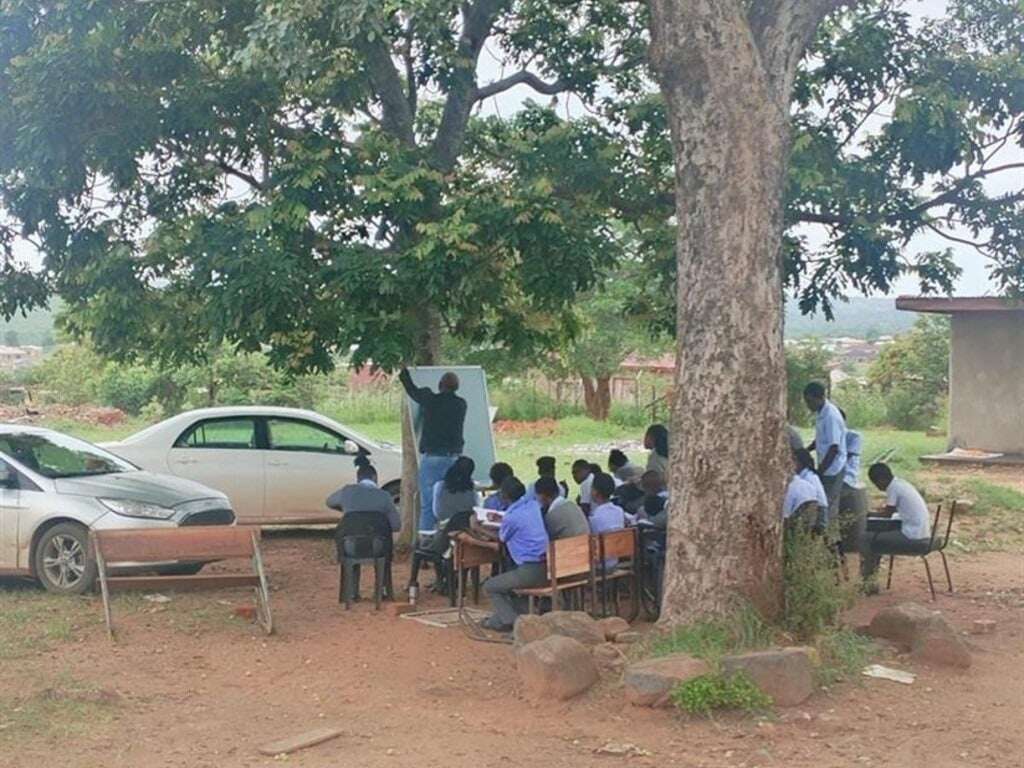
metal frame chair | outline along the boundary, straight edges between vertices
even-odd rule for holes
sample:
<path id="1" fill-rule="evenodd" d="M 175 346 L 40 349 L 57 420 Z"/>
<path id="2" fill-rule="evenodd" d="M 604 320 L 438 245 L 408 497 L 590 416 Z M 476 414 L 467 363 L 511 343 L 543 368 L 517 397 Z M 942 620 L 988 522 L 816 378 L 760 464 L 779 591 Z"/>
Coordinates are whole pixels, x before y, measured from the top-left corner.
<path id="1" fill-rule="evenodd" d="M 928 560 L 928 555 L 937 552 L 941 558 L 947 581 L 948 593 L 952 594 L 954 590 L 947 558 L 944 551 L 950 540 L 952 526 L 955 518 L 956 506 L 956 501 L 952 502 L 949 513 L 945 534 L 940 543 L 936 541 L 936 533 L 939 526 L 942 507 L 941 502 L 937 507 L 927 551 L 913 556 L 920 557 L 924 564 L 932 600 L 937 599 L 930 567 Z M 894 562 L 896 555 L 890 555 L 886 588 L 887 590 L 891 589 Z"/>
<path id="2" fill-rule="evenodd" d="M 631 598 L 631 608 L 628 620 L 631 624 L 637 617 L 640 611 L 639 590 L 639 563 L 638 532 L 637 527 L 628 527 L 623 529 L 603 532 L 592 536 L 595 541 L 594 552 L 594 564 L 596 575 L 596 583 L 601 589 L 601 614 L 607 616 L 607 587 L 612 587 L 612 599 L 616 616 L 619 612 L 619 582 L 624 579 L 629 579 Z M 605 563 L 607 559 L 616 559 L 620 563 L 610 572 L 606 572 Z"/>

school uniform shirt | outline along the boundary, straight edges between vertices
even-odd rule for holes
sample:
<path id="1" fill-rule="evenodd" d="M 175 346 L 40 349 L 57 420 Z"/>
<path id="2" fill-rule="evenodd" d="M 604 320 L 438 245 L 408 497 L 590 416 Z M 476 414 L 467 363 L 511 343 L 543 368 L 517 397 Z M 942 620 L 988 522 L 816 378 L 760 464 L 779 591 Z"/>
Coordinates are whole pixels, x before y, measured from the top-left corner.
<path id="1" fill-rule="evenodd" d="M 831 401 L 827 400 L 816 416 L 815 435 L 815 446 L 819 465 L 832 445 L 837 445 L 837 452 L 829 467 L 822 473 L 828 477 L 832 477 L 844 471 L 847 459 L 846 436 L 847 428 L 839 410 Z"/>
<path id="2" fill-rule="evenodd" d="M 788 519 L 802 506 L 809 502 L 818 503 L 818 494 L 815 487 L 798 475 L 793 474 L 788 484 L 783 507 L 783 519 Z"/>
<path id="3" fill-rule="evenodd" d="M 484 500 L 483 505 L 485 509 L 497 511 L 503 511 L 507 509 L 508 505 L 502 496 L 498 491 L 490 495 Z"/>
<path id="4" fill-rule="evenodd" d="M 887 506 L 894 507 L 896 511 L 892 518 L 901 520 L 901 532 L 910 540 L 924 540 L 929 538 L 931 534 L 928 506 L 916 488 L 907 481 L 897 477 L 891 481 L 887 491 Z"/>
<path id="5" fill-rule="evenodd" d="M 613 479 L 615 482 L 616 486 L 629 482 L 635 482 L 639 480 L 642 475 L 644 470 L 631 462 L 628 462 L 613 473 Z"/>
<path id="6" fill-rule="evenodd" d="M 594 478 L 594 473 L 590 473 L 579 485 L 579 502 L 583 505 L 591 505 L 591 489 Z"/>
<path id="7" fill-rule="evenodd" d="M 663 456 L 653 449 L 649 454 L 646 466 L 646 471 L 657 471 L 663 478 L 667 478 L 668 467 L 669 461 L 668 457 Z"/>
<path id="8" fill-rule="evenodd" d="M 536 563 L 545 561 L 549 539 L 540 507 L 536 500 L 523 496 L 507 508 L 499 529 L 499 539 L 507 548 L 510 556 L 517 566 L 527 563 Z"/>
<path id="9" fill-rule="evenodd" d="M 587 534 L 590 532 L 588 520 L 578 505 L 566 498 L 559 498 L 554 500 L 544 515 L 544 520 L 550 541 Z"/>
<path id="10" fill-rule="evenodd" d="M 472 490 L 462 491 L 453 493 L 446 490 L 442 480 L 434 484 L 432 505 L 439 529 L 443 528 L 445 522 L 454 514 L 471 510 L 475 506 L 481 506 L 480 493 Z"/>
<path id="11" fill-rule="evenodd" d="M 536 500 L 536 480 L 526 488 L 526 497 L 532 499 Z M 564 482 L 560 481 L 556 481 L 559 489 L 558 497 L 561 498 L 566 496 L 566 486 Z"/>
<path id="12" fill-rule="evenodd" d="M 809 469 L 803 469 L 799 474 L 800 478 L 811 485 L 815 491 L 818 504 L 824 508 L 828 508 L 828 501 L 826 492 L 820 478 L 816 473 Z"/>
<path id="13" fill-rule="evenodd" d="M 846 447 L 847 457 L 844 469 L 844 484 L 855 489 L 861 488 L 859 477 L 862 443 L 862 438 L 859 432 L 852 430 L 847 430 L 846 435 Z"/>
<path id="14" fill-rule="evenodd" d="M 621 507 L 611 502 L 607 502 L 591 510 L 589 519 L 590 531 L 596 534 L 626 528 L 629 516 Z"/>

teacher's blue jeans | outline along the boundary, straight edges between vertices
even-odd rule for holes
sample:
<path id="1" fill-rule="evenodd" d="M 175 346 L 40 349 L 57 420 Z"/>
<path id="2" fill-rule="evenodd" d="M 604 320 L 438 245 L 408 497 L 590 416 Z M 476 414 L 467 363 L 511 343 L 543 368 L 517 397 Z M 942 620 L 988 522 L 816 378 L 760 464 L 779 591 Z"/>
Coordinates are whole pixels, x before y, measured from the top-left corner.
<path id="1" fill-rule="evenodd" d="M 444 479 L 444 475 L 457 459 L 455 455 L 436 455 L 424 454 L 420 456 L 419 475 L 419 487 L 421 507 L 418 525 L 418 531 L 434 531 L 436 527 L 436 519 L 433 509 L 433 489 L 435 484 Z"/>

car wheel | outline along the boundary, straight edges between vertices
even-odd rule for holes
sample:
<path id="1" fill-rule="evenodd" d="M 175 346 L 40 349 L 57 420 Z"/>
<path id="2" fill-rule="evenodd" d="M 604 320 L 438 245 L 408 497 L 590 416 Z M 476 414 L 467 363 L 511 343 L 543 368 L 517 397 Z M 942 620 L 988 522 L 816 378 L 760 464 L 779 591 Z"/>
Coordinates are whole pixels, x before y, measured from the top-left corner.
<path id="1" fill-rule="evenodd" d="M 37 542 L 33 555 L 36 576 L 47 591 L 70 595 L 81 594 L 91 589 L 96 579 L 97 569 L 95 559 L 90 551 L 87 528 L 74 523 L 60 523 L 45 531 Z"/>

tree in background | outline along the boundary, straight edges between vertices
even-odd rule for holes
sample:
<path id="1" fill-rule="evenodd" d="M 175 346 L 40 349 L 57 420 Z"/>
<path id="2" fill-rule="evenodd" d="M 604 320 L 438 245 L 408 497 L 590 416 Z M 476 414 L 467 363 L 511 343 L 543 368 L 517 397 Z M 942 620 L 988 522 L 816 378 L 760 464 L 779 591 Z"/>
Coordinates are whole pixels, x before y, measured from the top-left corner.
<path id="1" fill-rule="evenodd" d="M 787 387 L 786 396 L 786 416 L 789 423 L 806 427 L 810 422 L 810 412 L 804 403 L 802 394 L 805 386 L 812 381 L 818 381 L 828 386 L 831 355 L 818 340 L 803 343 L 787 345 L 785 349 L 785 360 Z"/>
<path id="2" fill-rule="evenodd" d="M 950 326 L 948 317 L 923 314 L 918 317 L 913 330 L 899 336 L 890 344 L 886 345 L 869 370 L 869 384 L 884 395 L 888 422 L 899 429 L 922 429 L 934 425 L 943 409 L 949 386 Z"/>

